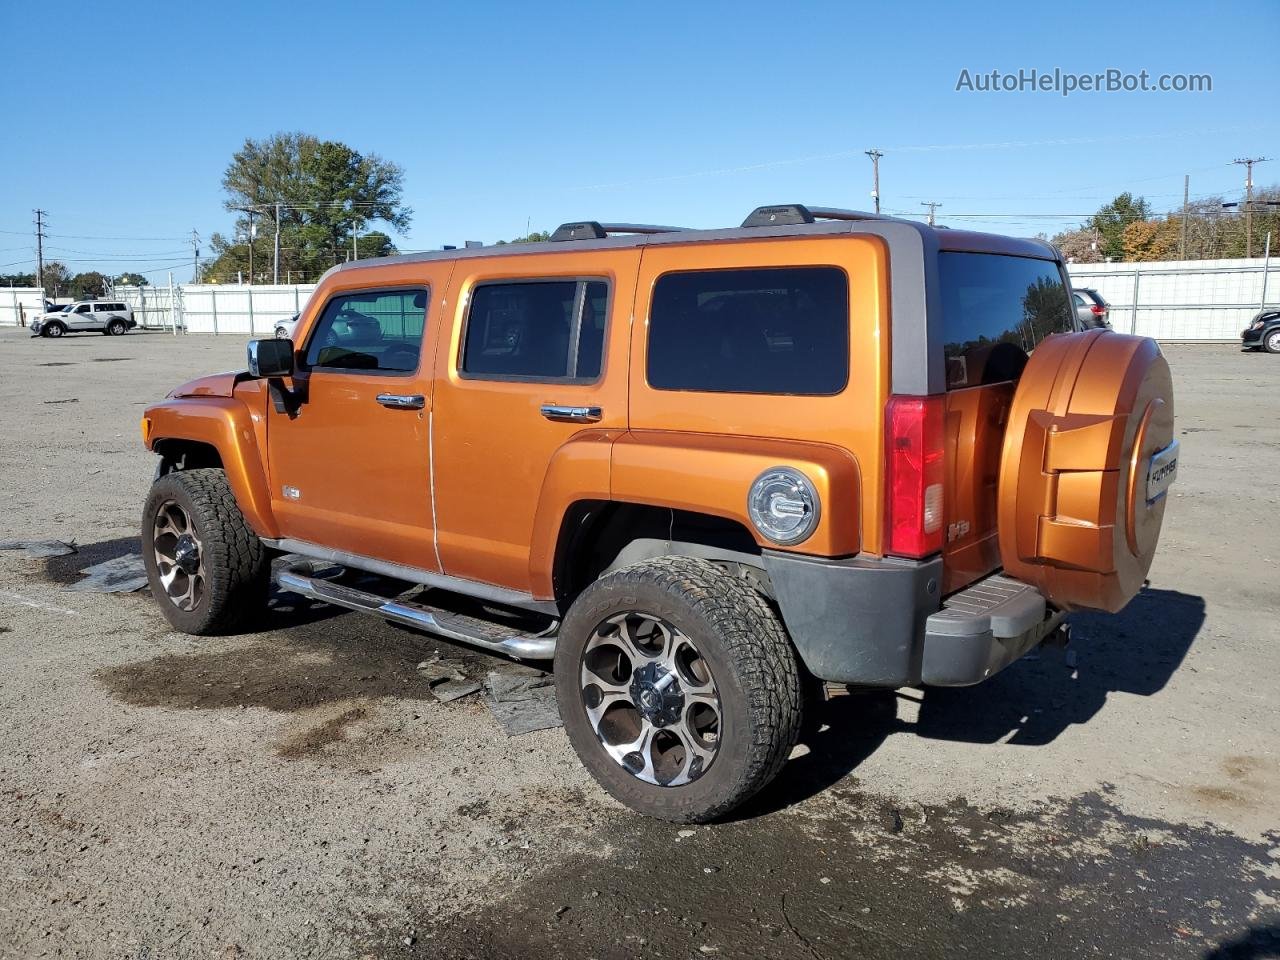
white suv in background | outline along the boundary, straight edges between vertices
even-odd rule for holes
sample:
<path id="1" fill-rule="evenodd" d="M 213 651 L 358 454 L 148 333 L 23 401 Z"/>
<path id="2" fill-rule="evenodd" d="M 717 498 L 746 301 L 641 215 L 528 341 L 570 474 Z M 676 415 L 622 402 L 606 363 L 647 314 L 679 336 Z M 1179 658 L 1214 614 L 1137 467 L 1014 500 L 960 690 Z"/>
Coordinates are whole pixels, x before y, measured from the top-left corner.
<path id="1" fill-rule="evenodd" d="M 58 310 L 40 315 L 30 325 L 31 334 L 56 338 L 70 332 L 93 331 L 111 335 L 121 335 L 137 326 L 131 307 L 119 301 L 99 300 L 76 301 Z"/>

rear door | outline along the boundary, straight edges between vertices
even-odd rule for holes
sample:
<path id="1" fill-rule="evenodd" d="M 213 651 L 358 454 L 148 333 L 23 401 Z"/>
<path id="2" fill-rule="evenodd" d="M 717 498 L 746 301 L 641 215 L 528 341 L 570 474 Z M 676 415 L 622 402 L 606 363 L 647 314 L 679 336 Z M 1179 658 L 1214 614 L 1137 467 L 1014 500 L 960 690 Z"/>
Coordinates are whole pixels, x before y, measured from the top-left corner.
<path id="1" fill-rule="evenodd" d="M 1073 303 L 1058 266 L 1054 261 L 998 254 L 943 251 L 938 256 L 945 341 L 947 394 L 945 435 L 948 478 L 945 500 L 944 591 L 955 591 L 1000 568 L 1001 558 L 997 532 L 997 504 L 1002 447 L 1015 388 L 1031 352 L 1049 335 L 1069 333 L 1075 329 Z"/>
<path id="2" fill-rule="evenodd" d="M 450 335 L 440 337 L 433 426 L 439 550 L 444 573 L 532 593 L 531 548 L 536 512 L 549 465 L 564 444 L 588 434 L 606 441 L 627 428 L 627 339 L 639 254 L 635 249 L 576 252 L 460 260 L 455 276 Z"/>

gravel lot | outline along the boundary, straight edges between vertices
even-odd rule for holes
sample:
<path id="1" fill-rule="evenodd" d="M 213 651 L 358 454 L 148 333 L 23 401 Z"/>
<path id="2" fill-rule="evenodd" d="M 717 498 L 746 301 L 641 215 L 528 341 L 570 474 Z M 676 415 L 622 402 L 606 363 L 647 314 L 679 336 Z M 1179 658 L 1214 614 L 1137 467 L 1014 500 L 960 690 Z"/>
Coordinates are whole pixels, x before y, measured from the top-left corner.
<path id="1" fill-rule="evenodd" d="M 688 830 L 640 819 L 617 806 L 586 776 L 559 729 L 506 738 L 478 697 L 438 704 L 414 667 L 438 651 L 478 679 L 495 661 L 438 640 L 279 595 L 267 632 L 207 641 L 172 633 L 147 594 L 107 595 L 68 591 L 82 566 L 135 551 L 138 514 L 155 465 L 138 440 L 140 409 L 189 376 L 242 365 L 243 341 L 143 333 L 39 340 L 0 330 L 0 536 L 75 540 L 79 554 L 46 561 L 0 552 L 0 957 L 944 957 L 965 948 L 976 956 L 1260 957 L 1280 952 L 1280 711 L 1275 710 L 1280 659 L 1280 359 L 1223 346 L 1171 346 L 1183 457 L 1150 587 L 1119 616 L 1077 616 L 1072 652 L 1043 651 L 978 688 L 838 697 L 825 707 L 826 728 L 792 760 L 777 784 L 730 823 Z"/>

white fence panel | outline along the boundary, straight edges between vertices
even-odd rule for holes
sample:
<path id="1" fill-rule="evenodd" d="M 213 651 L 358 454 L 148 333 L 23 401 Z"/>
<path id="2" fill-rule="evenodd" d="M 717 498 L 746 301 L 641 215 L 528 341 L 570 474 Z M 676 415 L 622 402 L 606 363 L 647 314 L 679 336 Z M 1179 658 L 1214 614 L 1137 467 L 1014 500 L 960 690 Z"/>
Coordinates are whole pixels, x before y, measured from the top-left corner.
<path id="1" fill-rule="evenodd" d="M 181 287 L 173 287 L 172 299 L 178 303 L 171 302 L 171 289 L 167 286 L 131 286 L 117 285 L 112 294 L 113 298 L 130 306 L 133 311 L 134 318 L 141 327 L 152 329 L 172 329 L 175 322 L 180 326 Z M 179 314 L 175 320 L 175 307 Z"/>
<path id="2" fill-rule="evenodd" d="M 42 290 L 37 287 L 0 287 L 0 325 L 5 326 L 29 325 L 32 318 L 44 312 L 44 298 Z"/>
<path id="3" fill-rule="evenodd" d="M 277 323 L 288 321 L 305 307 L 316 285 L 184 285 L 182 293 L 182 312 L 186 329 L 190 333 L 238 334 L 246 336 L 271 336 Z"/>
<path id="4" fill-rule="evenodd" d="M 1274 263 L 1264 265 L 1263 258 L 1204 261 L 1179 261 L 1136 263 L 1071 264 L 1068 268 L 1074 285 L 1095 288 L 1111 305 L 1111 324 L 1117 330 L 1172 341 L 1236 341 L 1254 314 L 1261 308 L 1265 272 L 1267 305 L 1280 304 L 1280 289 Z"/>

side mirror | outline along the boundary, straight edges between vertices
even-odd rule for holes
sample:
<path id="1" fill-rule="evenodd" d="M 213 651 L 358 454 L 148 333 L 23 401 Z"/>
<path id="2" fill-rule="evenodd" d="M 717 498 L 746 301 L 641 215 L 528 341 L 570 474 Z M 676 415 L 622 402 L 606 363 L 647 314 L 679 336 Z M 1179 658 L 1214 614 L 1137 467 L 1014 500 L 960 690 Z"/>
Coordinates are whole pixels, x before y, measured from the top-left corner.
<path id="1" fill-rule="evenodd" d="M 260 339 L 250 341 L 247 346 L 249 374 L 256 378 L 275 378 L 293 375 L 294 369 L 294 342 L 290 339 Z"/>

